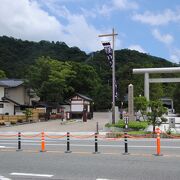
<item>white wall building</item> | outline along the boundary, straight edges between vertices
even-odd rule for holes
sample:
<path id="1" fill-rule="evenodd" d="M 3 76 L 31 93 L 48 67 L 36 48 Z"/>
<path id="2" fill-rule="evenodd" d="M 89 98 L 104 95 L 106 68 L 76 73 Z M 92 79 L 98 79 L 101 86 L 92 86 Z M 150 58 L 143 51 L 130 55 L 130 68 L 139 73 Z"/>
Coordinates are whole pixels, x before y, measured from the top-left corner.
<path id="1" fill-rule="evenodd" d="M 20 112 L 24 108 L 31 106 L 33 101 L 37 101 L 39 100 L 39 96 L 38 98 L 34 92 L 32 95 L 31 91 L 32 93 L 31 89 L 27 88 L 24 86 L 24 82 L 23 80 L 15 79 L 4 79 L 0 80 L 0 114 L 13 115 Z"/>
<path id="2" fill-rule="evenodd" d="M 72 118 L 75 117 L 81 117 L 83 113 L 83 111 L 86 111 L 88 115 L 89 118 L 92 118 L 92 106 L 91 106 L 93 101 L 92 99 L 88 97 L 77 93 L 77 94 L 73 96 L 73 97 L 69 99 L 70 101 L 70 115 Z"/>

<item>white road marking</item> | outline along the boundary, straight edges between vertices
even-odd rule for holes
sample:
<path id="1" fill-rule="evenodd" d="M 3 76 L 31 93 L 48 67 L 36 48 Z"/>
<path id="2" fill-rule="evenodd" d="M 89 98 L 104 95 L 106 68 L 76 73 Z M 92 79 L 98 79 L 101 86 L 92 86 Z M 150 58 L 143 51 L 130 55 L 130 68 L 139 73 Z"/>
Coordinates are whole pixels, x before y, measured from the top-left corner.
<path id="1" fill-rule="evenodd" d="M 12 148 L 16 148 L 14 147 L 10 147 L 4 146 L 0 146 L 0 150 L 1 149 L 9 148 L 7 149 Z"/>
<path id="2" fill-rule="evenodd" d="M 12 180 L 3 176 L 0 176 L 0 180 Z"/>
<path id="3" fill-rule="evenodd" d="M 40 174 L 26 173 L 22 173 L 12 172 L 14 173 L 10 173 L 10 175 L 19 176 L 28 176 L 41 177 L 45 177 L 50 178 L 54 176 L 55 175 L 44 174 Z"/>
<path id="4" fill-rule="evenodd" d="M 149 145 L 145 146 L 141 145 L 128 145 L 129 148 L 156 148 L 156 145 Z M 118 145 L 104 144 L 104 145 L 102 144 L 97 145 L 100 147 L 105 147 L 120 148 L 124 148 L 124 145 Z M 95 145 L 91 144 L 77 144 L 71 143 L 71 146 L 78 147 L 92 147 Z M 46 146 L 66 146 L 66 143 L 60 143 L 62 144 L 58 143 L 60 144 L 53 143 L 49 144 L 51 143 L 46 143 Z M 161 148 L 168 149 L 180 149 L 180 146 L 161 146 Z M 37 144 L 33 143 L 32 143 L 23 143 L 23 146 L 39 146 L 38 142 Z M 0 148 L 4 149 L 6 148 L 10 149 L 8 148 L 17 148 L 15 147 L 10 147 L 4 146 L 0 146 Z M 15 143 L 5 143 L 8 144 L 17 144 Z"/>

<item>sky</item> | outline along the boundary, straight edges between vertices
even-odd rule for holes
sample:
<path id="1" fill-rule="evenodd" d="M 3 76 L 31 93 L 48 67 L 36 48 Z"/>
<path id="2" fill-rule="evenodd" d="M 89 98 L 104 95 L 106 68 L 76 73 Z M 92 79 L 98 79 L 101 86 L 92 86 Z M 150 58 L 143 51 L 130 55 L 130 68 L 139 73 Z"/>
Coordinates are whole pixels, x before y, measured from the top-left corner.
<path id="1" fill-rule="evenodd" d="M 112 33 L 112 28 L 114 28 L 116 33 L 119 33 L 115 40 L 115 49 L 117 50 L 126 48 L 149 54 L 155 56 L 164 58 L 175 63 L 180 63 L 180 38 L 179 34 L 180 30 L 180 0 L 0 0 L 0 36 L 5 35 L 20 39 L 34 41 L 46 40 L 51 41 L 59 41 L 64 42 L 71 47 L 76 46 L 88 53 L 94 51 L 103 49 L 102 42 L 107 41 L 111 41 L 111 38 L 101 38 L 97 35 Z"/>

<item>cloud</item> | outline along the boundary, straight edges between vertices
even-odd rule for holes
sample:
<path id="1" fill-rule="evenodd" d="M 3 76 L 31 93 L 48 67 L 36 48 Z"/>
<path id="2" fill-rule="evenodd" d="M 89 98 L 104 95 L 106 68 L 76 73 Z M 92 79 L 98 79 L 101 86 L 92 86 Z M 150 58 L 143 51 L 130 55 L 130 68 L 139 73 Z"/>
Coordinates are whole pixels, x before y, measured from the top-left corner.
<path id="1" fill-rule="evenodd" d="M 35 2 L 31 2 L 27 0 L 1 0 L 0 13 L 0 34 L 2 35 L 6 35 L 24 39 L 34 40 L 47 39 L 48 36 L 50 40 L 51 39 L 54 39 L 54 35 L 60 32 L 62 32 L 63 27 L 62 26 L 57 20 L 55 17 L 51 16 L 46 12 L 40 9 L 37 3 Z"/>
<path id="2" fill-rule="evenodd" d="M 140 14 L 134 14 L 132 18 L 133 20 L 148 24 L 152 26 L 166 25 L 170 23 L 171 22 L 180 22 L 180 10 L 178 9 L 175 11 L 174 11 L 170 9 L 165 9 L 167 10 L 163 10 L 165 11 L 161 13 L 156 13 L 156 14 L 152 12 L 148 11 L 144 12 L 146 13 Z"/>
<path id="3" fill-rule="evenodd" d="M 168 45 L 172 44 L 172 43 L 174 40 L 173 36 L 169 34 L 166 34 L 162 35 L 159 31 L 158 29 L 154 29 L 152 32 L 153 35 L 156 39 L 165 44 Z"/>
<path id="4" fill-rule="evenodd" d="M 117 8 L 118 9 L 138 9 L 138 7 L 139 7 L 137 3 L 129 0 L 112 0 L 112 2 L 113 6 Z"/>
<path id="5" fill-rule="evenodd" d="M 140 45 L 136 44 L 132 45 L 131 44 L 128 48 L 128 49 L 133 50 L 140 51 L 138 52 L 146 53 L 146 52 Z"/>
<path id="6" fill-rule="evenodd" d="M 174 48 L 173 48 L 170 53 L 170 59 L 171 61 L 176 63 L 180 63 L 180 49 Z"/>
<path id="7" fill-rule="evenodd" d="M 139 7 L 139 6 L 136 2 L 128 0 L 114 0 L 110 1 L 110 3 L 104 4 L 98 9 L 98 11 L 101 15 L 108 16 L 114 11 L 123 10 L 127 10 L 138 9 Z"/>
<path id="8" fill-rule="evenodd" d="M 12 36 L 16 38 L 20 38 L 26 40 L 37 41 L 41 40 L 58 41 L 63 41 L 70 46 L 77 46 L 82 49 L 88 52 L 96 50 L 102 48 L 98 40 L 98 34 L 100 34 L 100 31 L 96 29 L 93 25 L 89 24 L 84 16 L 80 14 L 73 14 L 64 6 L 58 6 L 58 9 L 54 8 L 57 6 L 52 2 L 57 3 L 57 1 L 51 1 L 47 0 L 50 6 L 54 11 L 54 12 L 45 11 L 42 4 L 40 0 L 1 0 L 0 13 L 0 35 Z M 57 9 L 57 13 L 60 15 L 59 17 L 54 14 Z"/>

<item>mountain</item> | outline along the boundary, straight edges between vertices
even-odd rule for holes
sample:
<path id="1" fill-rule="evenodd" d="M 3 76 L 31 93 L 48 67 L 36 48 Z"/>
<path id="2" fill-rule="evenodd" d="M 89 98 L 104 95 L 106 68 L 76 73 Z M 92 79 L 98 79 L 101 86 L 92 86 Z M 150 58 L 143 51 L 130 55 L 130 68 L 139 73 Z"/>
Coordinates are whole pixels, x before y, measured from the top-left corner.
<path id="1" fill-rule="evenodd" d="M 112 72 L 110 67 L 106 56 L 103 50 L 87 54 L 83 51 L 82 51 L 77 47 L 69 47 L 63 42 L 55 42 L 43 41 L 37 42 L 25 41 L 6 36 L 2 36 L 0 39 L 0 70 L 3 70 L 8 78 L 24 78 L 31 65 L 34 65 L 37 59 L 42 56 L 47 57 L 61 61 L 66 61 L 76 63 L 84 64 L 93 67 L 101 81 L 101 89 L 97 91 L 99 96 L 91 97 L 100 102 L 97 109 L 103 108 L 107 108 L 111 107 L 111 91 L 112 77 L 111 79 Z M 132 83 L 134 87 L 135 96 L 143 95 L 144 82 L 143 75 L 132 75 L 132 69 L 135 68 L 172 67 L 180 66 L 177 64 L 175 64 L 167 60 L 147 54 L 138 52 L 139 51 L 125 49 L 115 51 L 116 65 L 116 80 L 118 87 L 118 98 L 117 103 L 119 106 L 121 102 L 124 101 L 127 94 L 127 89 L 128 85 Z M 155 99 L 166 96 L 173 97 L 177 84 L 152 84 L 150 87 L 150 98 Z M 77 83 L 75 84 L 71 83 L 76 87 L 76 91 L 83 89 L 83 92 L 78 92 L 87 95 L 93 96 L 94 93 L 90 93 L 86 88 L 79 87 Z M 160 74 L 156 75 L 152 75 L 152 77 L 175 77 L 180 76 L 177 74 Z M 83 75 L 86 76 L 86 71 L 81 71 L 85 74 Z M 75 68 L 77 73 L 78 73 L 78 68 Z"/>
<path id="2" fill-rule="evenodd" d="M 29 65 L 33 64 L 38 57 L 45 56 L 50 56 L 51 58 L 59 60 L 64 61 L 72 60 L 77 62 L 81 62 L 88 57 L 85 52 L 81 51 L 79 48 L 75 47 L 69 47 L 63 42 L 56 42 L 42 41 L 38 42 L 24 41 L 17 39 L 12 38 L 12 37 L 3 36 L 1 37 L 0 38 L 0 58 L 1 70 L 5 71 L 8 77 L 13 77 L 19 78 L 23 77 L 24 73 L 24 69 L 27 69 Z"/>

